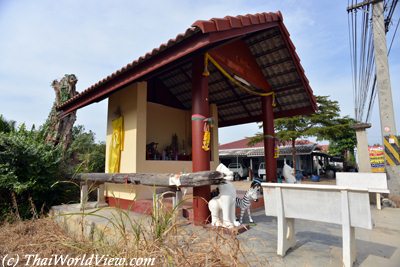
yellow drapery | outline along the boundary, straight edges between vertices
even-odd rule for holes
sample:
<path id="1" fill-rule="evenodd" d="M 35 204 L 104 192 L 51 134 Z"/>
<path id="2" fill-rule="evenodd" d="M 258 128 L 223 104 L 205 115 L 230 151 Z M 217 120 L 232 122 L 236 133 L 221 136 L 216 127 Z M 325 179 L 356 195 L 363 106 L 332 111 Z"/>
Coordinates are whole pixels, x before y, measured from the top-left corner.
<path id="1" fill-rule="evenodd" d="M 109 173 L 116 173 L 120 171 L 120 165 L 121 151 L 123 150 L 124 142 L 124 131 L 123 118 L 122 116 L 112 121 L 112 130 L 113 128 L 110 150 L 108 169 Z"/>

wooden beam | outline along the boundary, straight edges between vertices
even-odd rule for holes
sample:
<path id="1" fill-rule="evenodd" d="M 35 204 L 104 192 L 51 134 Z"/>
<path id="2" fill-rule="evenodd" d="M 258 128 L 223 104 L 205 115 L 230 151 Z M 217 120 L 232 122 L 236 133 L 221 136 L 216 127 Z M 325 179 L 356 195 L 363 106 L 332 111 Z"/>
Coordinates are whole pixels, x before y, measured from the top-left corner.
<path id="1" fill-rule="evenodd" d="M 267 75 L 267 79 L 272 79 L 277 77 L 282 76 L 293 73 L 296 73 L 297 75 L 296 69 L 294 68 L 290 69 L 285 71 L 279 72 L 275 74 L 268 76 Z"/>
<path id="2" fill-rule="evenodd" d="M 265 31 L 273 32 L 266 35 L 264 39 L 256 39 L 258 40 L 248 41 L 253 37 L 251 36 L 248 38 L 246 38 L 246 42 L 249 46 L 253 46 L 254 45 L 262 42 L 267 41 L 272 38 L 277 36 L 281 35 L 281 34 L 278 28 L 275 28 L 276 30 L 269 29 Z M 258 34 L 259 34 L 259 32 L 255 33 Z"/>
<path id="3" fill-rule="evenodd" d="M 286 45 L 282 45 L 268 50 L 266 51 L 264 51 L 254 54 L 254 58 L 255 56 L 256 58 L 264 56 L 278 51 L 283 49 L 287 49 L 287 46 Z"/>
<path id="4" fill-rule="evenodd" d="M 270 63 L 265 64 L 260 66 L 261 69 L 267 68 L 275 65 L 281 64 L 286 62 L 291 61 L 293 60 L 291 56 L 289 56 L 272 62 Z"/>
<path id="5" fill-rule="evenodd" d="M 241 97 L 229 98 L 227 98 L 222 101 L 217 101 L 214 103 L 218 105 L 216 106 L 221 106 L 234 103 L 234 101 L 240 101 L 240 102 L 254 98 L 258 98 L 257 96 L 251 95 L 245 95 Z"/>
<path id="6" fill-rule="evenodd" d="M 217 171 L 203 171 L 201 172 L 197 172 L 184 174 L 162 173 L 78 173 L 73 179 L 83 182 L 106 183 L 104 182 L 111 183 L 126 184 L 124 183 L 138 184 L 152 186 L 163 186 L 167 187 L 176 185 L 169 180 L 180 181 L 180 187 L 194 187 L 208 185 L 219 184 L 224 183 L 224 174 Z"/>

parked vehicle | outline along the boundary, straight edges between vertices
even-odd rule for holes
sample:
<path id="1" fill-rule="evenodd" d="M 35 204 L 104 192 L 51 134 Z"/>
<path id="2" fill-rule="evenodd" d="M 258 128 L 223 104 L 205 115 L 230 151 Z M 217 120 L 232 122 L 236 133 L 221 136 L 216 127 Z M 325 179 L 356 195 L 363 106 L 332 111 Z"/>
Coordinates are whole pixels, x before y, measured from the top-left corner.
<path id="1" fill-rule="evenodd" d="M 260 179 L 264 180 L 264 179 L 266 175 L 265 163 L 260 163 L 258 170 L 258 175 Z"/>
<path id="2" fill-rule="evenodd" d="M 241 178 L 246 178 L 248 175 L 248 168 L 244 166 L 240 163 L 230 163 L 228 166 L 229 170 L 233 172 L 234 174 L 234 180 L 238 180 Z"/>

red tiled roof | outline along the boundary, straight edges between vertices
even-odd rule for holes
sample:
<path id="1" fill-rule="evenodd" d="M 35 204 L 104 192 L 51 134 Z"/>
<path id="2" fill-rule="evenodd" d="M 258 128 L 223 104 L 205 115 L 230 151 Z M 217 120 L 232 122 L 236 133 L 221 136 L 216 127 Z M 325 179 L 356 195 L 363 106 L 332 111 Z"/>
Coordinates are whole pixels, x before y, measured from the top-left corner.
<path id="1" fill-rule="evenodd" d="M 288 32 L 283 22 L 283 18 L 281 12 L 276 12 L 232 17 L 216 18 L 204 21 L 200 20 L 193 23 L 191 28 L 164 44 L 113 73 L 57 107 L 62 116 L 92 103 L 100 101 L 106 98 L 114 92 L 136 81 L 151 79 L 157 76 L 166 87 L 179 101 L 183 108 L 191 109 L 191 90 L 185 89 L 185 85 L 178 78 L 188 79 L 187 69 L 191 68 L 190 58 L 207 50 L 238 37 L 247 44 L 252 53 L 255 57 L 264 75 L 276 94 L 276 100 L 278 104 L 274 109 L 275 118 L 287 116 L 315 113 L 316 107 L 316 102 Z M 247 96 L 242 93 L 232 98 L 232 94 L 239 94 L 228 82 L 223 81 L 210 86 L 210 99 L 218 106 L 220 126 L 226 126 L 257 121 L 261 121 L 261 101 L 259 97 Z M 168 76 L 168 72 L 172 72 L 179 69 L 179 73 Z M 214 70 L 214 80 L 218 75 L 218 71 Z M 226 95 L 222 97 L 224 101 L 221 100 L 221 93 Z M 209 66 L 212 73 L 213 67 Z M 190 80 L 187 85 L 190 87 Z"/>
<path id="2" fill-rule="evenodd" d="M 248 144 L 250 140 L 250 138 L 247 138 L 243 139 L 228 143 L 220 145 L 219 144 L 219 149 L 235 149 L 242 148 L 259 147 L 264 147 L 264 143 L 263 142 L 259 142 L 252 146 L 249 146 Z"/>
<path id="3" fill-rule="evenodd" d="M 243 16 L 241 15 L 235 17 L 231 16 L 227 16 L 223 18 L 213 18 L 209 20 L 199 20 L 193 23 L 192 26 L 200 28 L 203 33 L 207 33 L 212 32 L 229 30 L 235 28 L 240 28 L 252 25 L 262 24 L 267 22 L 278 21 L 282 21 L 283 19 L 282 14 L 278 11 L 276 14 L 271 12 L 267 13 L 249 14 Z"/>
<path id="4" fill-rule="evenodd" d="M 58 106 L 58 109 L 61 109 L 68 104 L 85 95 L 99 87 L 107 82 L 120 75 L 124 73 L 143 62 L 160 53 L 166 49 L 178 43 L 192 35 L 199 30 L 195 28 L 189 28 L 183 33 L 179 34 L 174 38 L 171 39 L 167 42 L 160 45 L 159 48 L 155 48 L 150 52 L 149 52 L 135 60 L 118 70 L 109 75 L 73 97 L 62 104 L 62 105 Z"/>
<path id="5" fill-rule="evenodd" d="M 281 13 L 279 11 L 276 13 L 261 13 L 253 15 L 249 14 L 245 15 L 246 16 L 240 15 L 235 17 L 229 16 L 222 18 L 213 18 L 207 21 L 203 20 L 198 20 L 192 24 L 192 28 L 188 28 L 184 33 L 179 34 L 174 38 L 170 39 L 167 43 L 160 44 L 159 48 L 156 48 L 135 60 L 118 70 L 99 81 L 80 93 L 68 100 L 57 108 L 61 109 L 68 104 L 83 96 L 116 77 L 160 53 L 166 49 L 182 41 L 200 30 L 203 33 L 228 30 L 234 28 L 238 28 L 274 21 L 279 21 L 283 20 Z"/>
<path id="6" fill-rule="evenodd" d="M 244 139 L 243 139 L 228 143 L 220 145 L 219 146 L 219 150 L 224 149 L 235 149 L 250 148 L 254 147 L 255 148 L 260 147 L 264 147 L 264 142 L 262 141 L 257 143 L 252 146 L 249 146 L 248 144 L 250 140 L 250 138 L 246 138 Z M 314 143 L 308 140 L 296 140 L 296 145 L 305 145 L 314 144 Z M 280 146 L 290 146 L 291 144 L 291 142 L 280 142 Z"/>

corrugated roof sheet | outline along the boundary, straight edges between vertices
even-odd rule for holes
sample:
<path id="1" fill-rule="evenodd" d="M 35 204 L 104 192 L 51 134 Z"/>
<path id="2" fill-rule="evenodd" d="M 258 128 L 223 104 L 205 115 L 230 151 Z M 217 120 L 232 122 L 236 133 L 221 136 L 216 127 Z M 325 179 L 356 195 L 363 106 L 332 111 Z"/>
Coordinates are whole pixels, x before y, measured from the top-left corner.
<path id="1" fill-rule="evenodd" d="M 255 147 L 251 148 L 247 148 L 225 149 L 219 149 L 219 156 L 222 157 L 233 157 L 237 156 L 254 157 L 263 157 L 264 155 L 264 147 Z M 303 145 L 296 145 L 295 150 L 296 148 L 296 155 L 309 155 L 313 152 L 319 149 L 317 144 L 305 144 Z M 290 146 L 280 146 L 279 149 L 279 155 L 284 156 L 292 155 L 292 147 Z"/>
<path id="2" fill-rule="evenodd" d="M 232 149 L 238 149 L 257 148 L 262 148 L 265 146 L 264 145 L 263 141 L 257 143 L 253 145 L 249 145 L 251 138 L 245 138 L 239 140 L 219 145 L 219 150 Z M 316 144 L 308 140 L 307 140 L 300 139 L 295 142 L 297 146 L 301 145 L 305 145 Z M 280 141 L 281 147 L 291 146 L 291 142 L 287 141 L 288 142 L 284 142 Z"/>

